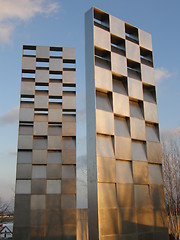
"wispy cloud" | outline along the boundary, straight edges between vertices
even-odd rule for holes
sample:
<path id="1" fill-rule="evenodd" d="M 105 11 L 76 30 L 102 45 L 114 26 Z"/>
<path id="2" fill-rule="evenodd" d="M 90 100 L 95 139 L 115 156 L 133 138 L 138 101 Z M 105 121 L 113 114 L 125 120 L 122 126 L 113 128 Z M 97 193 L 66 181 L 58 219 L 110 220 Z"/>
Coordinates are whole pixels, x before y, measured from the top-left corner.
<path id="1" fill-rule="evenodd" d="M 39 14 L 43 14 L 48 15 L 54 13 L 58 11 L 60 7 L 59 3 L 53 0 L 5 0 L 0 0 L 0 41 L 3 43 L 7 43 L 9 42 L 14 31 L 19 22 L 26 21 L 30 19 Z"/>
<path id="2" fill-rule="evenodd" d="M 156 82 L 160 82 L 171 77 L 173 75 L 175 75 L 167 70 L 168 69 L 162 68 L 158 68 L 156 69 L 155 70 L 155 76 Z"/>
<path id="3" fill-rule="evenodd" d="M 19 109 L 19 107 L 17 106 L 10 110 L 6 113 L 4 115 L 0 116 L 0 125 L 2 126 L 10 124 L 12 124 L 18 121 Z"/>

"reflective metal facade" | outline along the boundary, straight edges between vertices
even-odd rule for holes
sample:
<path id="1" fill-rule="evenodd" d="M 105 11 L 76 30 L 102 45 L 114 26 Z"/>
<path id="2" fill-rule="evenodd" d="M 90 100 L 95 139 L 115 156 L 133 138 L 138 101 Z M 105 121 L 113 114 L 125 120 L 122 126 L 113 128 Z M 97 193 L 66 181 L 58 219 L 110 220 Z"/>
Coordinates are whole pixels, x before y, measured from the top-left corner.
<path id="1" fill-rule="evenodd" d="M 168 239 L 166 216 L 163 193 L 161 166 L 161 150 L 159 138 L 159 130 L 157 110 L 156 91 L 153 64 L 151 35 L 131 25 L 96 8 L 93 8 L 87 12 L 85 17 L 86 45 L 86 69 L 87 135 L 87 166 L 88 188 L 88 217 L 89 239 L 94 240 L 98 239 L 103 240 L 163 240 Z"/>
<path id="2" fill-rule="evenodd" d="M 14 229 L 13 240 L 57 239 L 76 239 L 76 54 L 75 49 L 71 48 L 36 46 L 27 46 L 23 46 L 22 67 L 21 90 L 19 125 L 18 150 L 17 167 Z"/>

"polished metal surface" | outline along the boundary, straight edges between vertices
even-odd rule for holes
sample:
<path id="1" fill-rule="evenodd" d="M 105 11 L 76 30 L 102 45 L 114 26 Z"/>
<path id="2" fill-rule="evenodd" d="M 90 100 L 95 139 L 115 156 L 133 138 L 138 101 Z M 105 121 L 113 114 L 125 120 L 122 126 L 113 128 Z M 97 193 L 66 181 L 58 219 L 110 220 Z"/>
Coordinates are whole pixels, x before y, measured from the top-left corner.
<path id="1" fill-rule="evenodd" d="M 17 166 L 15 205 L 14 235 L 13 240 L 50 239 L 76 239 L 76 229 L 78 226 L 76 223 L 76 158 L 76 63 L 76 52 L 74 48 L 51 47 L 39 46 L 28 46 L 23 46 L 22 67 L 21 92 L 20 109 Z M 34 56 L 30 51 L 34 50 Z M 62 84 L 66 84 L 65 90 Z M 85 216 L 87 220 L 87 210 Z M 80 218 L 85 219 L 81 215 Z"/>
<path id="2" fill-rule="evenodd" d="M 159 132 L 154 72 L 152 54 L 152 42 L 151 35 L 129 24 L 94 7 L 87 12 L 85 17 L 86 23 L 86 76 L 87 144 L 88 186 L 88 218 L 89 240 L 136 240 L 145 239 L 154 240 L 156 239 L 161 240 L 168 239 L 168 235 L 162 187 L 161 160 L 161 151 L 159 139 Z M 81 237 L 77 239 L 85 239 Z"/>

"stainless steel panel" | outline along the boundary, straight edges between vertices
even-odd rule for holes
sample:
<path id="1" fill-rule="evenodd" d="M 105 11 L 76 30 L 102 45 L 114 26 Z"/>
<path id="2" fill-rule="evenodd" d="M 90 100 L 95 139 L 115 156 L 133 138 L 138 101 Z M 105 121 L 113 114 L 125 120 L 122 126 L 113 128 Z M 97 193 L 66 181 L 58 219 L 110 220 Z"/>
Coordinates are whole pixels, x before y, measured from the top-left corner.
<path id="1" fill-rule="evenodd" d="M 100 110 L 96 110 L 96 132 L 99 133 L 105 134 L 114 135 L 114 117 L 113 113 L 108 112 Z"/>
<path id="2" fill-rule="evenodd" d="M 49 58 L 49 47 L 45 46 L 37 46 L 36 49 L 36 57 L 39 58 Z"/>
<path id="3" fill-rule="evenodd" d="M 62 120 L 62 110 L 60 109 L 49 109 L 48 116 L 48 121 L 51 122 L 61 122 Z"/>
<path id="4" fill-rule="evenodd" d="M 33 165 L 32 168 L 32 179 L 42 179 L 46 178 L 46 166 L 40 165 L 42 166 L 37 166 Z"/>
<path id="5" fill-rule="evenodd" d="M 139 209 L 139 208 L 146 209 L 150 208 L 151 206 L 150 196 L 149 193 L 149 189 L 148 185 L 134 185 L 135 197 L 135 204 L 137 209 L 138 207 L 138 210 L 137 212 L 141 211 Z"/>
<path id="6" fill-rule="evenodd" d="M 62 140 L 61 136 L 48 136 L 48 149 L 51 150 L 61 150 L 62 148 Z"/>
<path id="7" fill-rule="evenodd" d="M 100 66 L 95 66 L 95 86 L 97 89 L 101 89 L 107 91 L 112 91 L 112 74 L 110 70 L 104 68 L 98 67 Z"/>
<path id="8" fill-rule="evenodd" d="M 125 25 L 124 21 L 121 20 L 111 15 L 109 16 L 110 18 L 110 30 L 111 34 L 115 35 L 124 39 L 125 37 Z"/>
<path id="9" fill-rule="evenodd" d="M 140 49 L 138 45 L 130 41 L 126 40 L 126 57 L 131 60 L 138 62 L 140 62 Z"/>
<path id="10" fill-rule="evenodd" d="M 76 59 L 76 49 L 74 48 L 67 48 L 63 47 L 63 59 L 74 60 Z"/>
<path id="11" fill-rule="evenodd" d="M 36 68 L 36 58 L 35 57 L 31 57 L 23 56 L 22 59 L 22 69 L 25 70 L 35 70 Z"/>
<path id="12" fill-rule="evenodd" d="M 146 140 L 145 125 L 145 121 L 140 119 L 134 118 L 131 117 L 130 120 L 131 137 L 133 139 L 142 140 Z"/>
<path id="13" fill-rule="evenodd" d="M 50 82 L 49 85 L 49 96 L 62 96 L 62 83 Z"/>
<path id="14" fill-rule="evenodd" d="M 146 146 L 145 142 L 141 141 L 132 141 L 132 160 L 148 161 L 147 160 Z"/>
<path id="15" fill-rule="evenodd" d="M 157 123 L 158 121 L 157 105 L 152 103 L 146 102 L 144 102 L 144 108 L 145 120 L 150 122 Z"/>
<path id="16" fill-rule="evenodd" d="M 49 194 L 60 194 L 61 192 L 61 180 L 47 180 L 47 184 L 46 193 Z"/>
<path id="17" fill-rule="evenodd" d="M 146 162 L 133 161 L 132 163 L 133 175 L 133 180 L 134 184 L 149 184 L 149 174 L 148 163 Z"/>
<path id="18" fill-rule="evenodd" d="M 128 78 L 128 88 L 129 96 L 132 98 L 136 99 L 143 100 L 143 95 L 142 82 L 131 78 Z"/>
<path id="19" fill-rule="evenodd" d="M 118 161 L 120 160 L 116 161 L 116 182 L 119 183 L 133 183 L 132 172 L 132 163 L 127 161 Z"/>
<path id="20" fill-rule="evenodd" d="M 141 64 L 141 74 L 142 82 L 145 83 L 155 86 L 155 82 L 154 69 L 151 67 L 144 64 Z"/>
<path id="21" fill-rule="evenodd" d="M 61 205 L 62 209 L 74 209 L 76 206 L 75 195 L 69 195 L 71 194 L 63 195 L 62 193 L 61 198 Z"/>
<path id="22" fill-rule="evenodd" d="M 157 163 L 162 163 L 162 155 L 161 144 L 157 142 L 147 142 L 147 154 L 148 162 Z"/>
<path id="23" fill-rule="evenodd" d="M 115 153 L 116 159 L 132 160 L 131 159 L 131 139 L 129 138 L 123 137 L 119 137 L 115 136 Z"/>
<path id="24" fill-rule="evenodd" d="M 163 184 L 162 175 L 162 166 L 157 164 L 149 164 L 148 167 L 149 165 L 149 170 L 150 184 L 154 184 L 161 185 Z"/>
<path id="25" fill-rule="evenodd" d="M 134 188 L 133 184 L 118 184 L 120 183 L 116 184 L 117 192 L 117 198 L 118 206 L 121 208 L 133 208 L 135 205 Z"/>
<path id="26" fill-rule="evenodd" d="M 33 140 L 32 136 L 28 135 L 19 135 L 18 142 L 18 148 L 21 149 L 32 149 Z"/>
<path id="27" fill-rule="evenodd" d="M 42 70 L 36 70 L 35 81 L 35 82 L 40 83 L 48 83 L 49 81 L 49 71 L 48 70 L 44 70 L 40 69 Z"/>
<path id="28" fill-rule="evenodd" d="M 115 184 L 111 183 L 98 183 L 98 201 L 99 209 L 109 208 L 113 208 L 117 207 L 116 194 L 115 188 Z"/>
<path id="29" fill-rule="evenodd" d="M 45 209 L 46 205 L 45 207 L 45 195 L 31 195 L 31 210 Z"/>
<path id="30" fill-rule="evenodd" d="M 94 45 L 98 47 L 102 48 L 109 51 L 111 50 L 110 35 L 111 34 L 107 31 L 100 28 L 96 26 L 94 26 Z"/>
<path id="31" fill-rule="evenodd" d="M 148 33 L 140 29 L 139 30 L 139 45 L 146 49 L 147 49 L 151 51 L 152 51 L 152 39 L 151 34 Z"/>
<path id="32" fill-rule="evenodd" d="M 118 136 L 130 137 L 129 121 L 129 118 L 114 116 L 114 123 L 115 131 L 115 135 Z"/>
<path id="33" fill-rule="evenodd" d="M 49 61 L 49 70 L 52 71 L 62 71 L 63 64 L 63 60 L 61 59 L 54 58 L 50 58 Z"/>
<path id="34" fill-rule="evenodd" d="M 42 135 L 40 136 L 44 135 L 47 135 L 48 131 L 48 123 L 46 122 L 34 122 L 34 135 Z"/>
<path id="35" fill-rule="evenodd" d="M 116 161 L 115 159 L 109 158 L 98 157 L 97 160 L 97 172 L 98 182 L 108 182 L 115 183 L 116 181 Z"/>
<path id="36" fill-rule="evenodd" d="M 76 72 L 74 71 L 63 71 L 63 83 L 74 84 L 76 83 Z"/>
<path id="37" fill-rule="evenodd" d="M 21 94 L 24 95 L 22 94 L 27 95 L 34 95 L 35 93 L 35 83 L 33 82 L 21 82 Z"/>
<path id="38" fill-rule="evenodd" d="M 111 62 L 112 72 L 115 73 L 125 76 L 127 76 L 127 68 L 126 59 L 125 57 L 115 53 L 111 52 Z"/>
<path id="39" fill-rule="evenodd" d="M 62 127 L 62 136 L 76 136 L 76 122 L 63 122 Z"/>
<path id="40" fill-rule="evenodd" d="M 45 150 L 33 150 L 33 156 L 32 160 L 33 164 L 46 164 L 47 162 L 47 151 Z"/>
<path id="41" fill-rule="evenodd" d="M 69 165 L 65 166 L 67 165 L 62 165 L 62 179 L 73 179 L 77 176 L 76 175 L 75 165 Z"/>
<path id="42" fill-rule="evenodd" d="M 30 194 L 31 192 L 31 180 L 17 180 L 16 183 L 16 194 Z"/>
<path id="43" fill-rule="evenodd" d="M 109 136 L 98 134 L 97 137 L 97 155 L 103 157 L 115 158 L 114 157 L 114 151 L 113 144 L 111 136 Z"/>
<path id="44" fill-rule="evenodd" d="M 106 93 L 96 92 L 96 108 L 102 110 L 110 112 L 112 112 L 112 100 L 111 96 Z"/>
<path id="45" fill-rule="evenodd" d="M 126 116 L 129 116 L 129 97 L 124 95 L 120 94 L 114 92 L 113 95 L 113 109 L 115 110 L 113 110 L 115 114 Z"/>

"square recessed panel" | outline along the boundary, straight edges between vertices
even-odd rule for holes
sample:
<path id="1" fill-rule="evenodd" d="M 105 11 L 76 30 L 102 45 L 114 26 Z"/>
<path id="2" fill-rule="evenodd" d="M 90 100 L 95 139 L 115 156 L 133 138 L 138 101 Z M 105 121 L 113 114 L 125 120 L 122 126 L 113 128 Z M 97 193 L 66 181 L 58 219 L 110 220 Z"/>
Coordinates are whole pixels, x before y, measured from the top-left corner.
<path id="1" fill-rule="evenodd" d="M 17 162 L 20 163 L 24 163 L 29 164 L 27 163 L 32 163 L 32 151 L 18 151 L 18 155 Z"/>
<path id="2" fill-rule="evenodd" d="M 19 135 L 32 135 L 33 133 L 33 124 L 32 126 L 28 125 L 23 125 L 25 124 L 21 125 L 20 123 L 19 128 Z"/>
<path id="3" fill-rule="evenodd" d="M 47 179 L 61 179 L 62 171 L 62 169 L 61 164 L 47 164 Z"/>
<path id="4" fill-rule="evenodd" d="M 111 15 L 110 16 L 110 30 L 111 34 L 118 36 L 124 39 L 125 37 L 125 26 L 124 21 L 121 20 Z"/>
<path id="5" fill-rule="evenodd" d="M 127 69 L 126 58 L 123 56 L 116 53 L 111 52 L 111 62 L 112 72 L 120 75 L 127 76 Z"/>
<path id="6" fill-rule="evenodd" d="M 114 135 L 114 117 L 113 113 L 108 112 L 101 110 L 96 110 L 96 132 L 99 133 L 105 134 Z"/>
<path id="7" fill-rule="evenodd" d="M 116 170 L 116 160 L 111 158 L 109 158 L 97 157 L 97 174 L 98 182 L 110 182 L 115 183 L 116 181 L 116 174 L 115 176 Z"/>
<path id="8" fill-rule="evenodd" d="M 145 120 L 151 122 L 157 123 L 158 121 L 157 105 L 149 102 L 145 102 L 144 100 L 144 110 Z"/>
<path id="9" fill-rule="evenodd" d="M 62 146 L 62 140 L 61 136 L 48 136 L 48 149 L 51 150 L 61 150 Z"/>
<path id="10" fill-rule="evenodd" d="M 31 164 L 17 164 L 17 177 L 15 178 L 20 179 L 31 179 Z"/>
<path id="11" fill-rule="evenodd" d="M 116 182 L 119 183 L 133 183 L 132 172 L 132 167 L 131 165 L 132 163 L 128 161 L 118 161 L 120 160 L 116 161 Z"/>
<path id="12" fill-rule="evenodd" d="M 126 40 L 126 56 L 127 58 L 137 62 L 140 62 L 140 50 L 139 45 L 136 44 L 130 41 Z"/>
<path id="13" fill-rule="evenodd" d="M 135 234 L 137 231 L 137 223 L 136 225 L 137 219 L 136 210 L 133 208 L 120 208 L 119 211 L 119 230 L 121 234 L 133 234 L 133 233 Z M 132 235 L 130 235 L 132 236 L 134 235 Z M 134 238 L 132 239 L 134 240 Z"/>
<path id="14" fill-rule="evenodd" d="M 118 115 L 129 116 L 129 97 L 127 96 L 123 96 L 125 95 L 119 94 L 114 92 L 113 95 L 113 105 L 114 113 Z"/>
<path id="15" fill-rule="evenodd" d="M 112 95 L 109 93 L 110 94 L 106 93 L 96 92 L 96 108 L 100 110 L 109 111 L 107 112 L 112 112 Z"/>
<path id="16" fill-rule="evenodd" d="M 130 137 L 129 119 L 129 118 L 124 117 L 114 116 L 114 123 L 115 131 L 115 135 L 118 136 Z"/>
<path id="17" fill-rule="evenodd" d="M 131 100 L 129 104 L 130 104 L 130 116 L 133 117 L 141 119 L 145 118 L 144 117 L 143 102 L 141 101 L 133 101 Z"/>
<path id="18" fill-rule="evenodd" d="M 45 195 L 31 195 L 31 210 L 45 209 L 46 206 L 45 201 Z"/>
<path id="19" fill-rule="evenodd" d="M 111 136 L 109 136 L 98 134 L 96 139 L 97 143 L 96 142 L 97 146 L 97 155 L 103 157 L 115 158 L 114 157 L 114 153 L 113 140 Z"/>
<path id="20" fill-rule="evenodd" d="M 71 194 L 65 195 L 62 194 L 61 197 L 61 208 L 64 209 L 74 209 L 76 206 L 76 199 L 75 195 L 69 195 Z"/>
<path id="21" fill-rule="evenodd" d="M 129 96 L 132 98 L 140 100 L 143 100 L 143 95 L 142 82 L 131 78 L 128 78 L 128 88 Z"/>
<path id="22" fill-rule="evenodd" d="M 122 184 L 118 183 L 116 184 L 117 192 L 117 196 L 118 206 L 121 208 L 127 207 L 128 208 L 133 208 L 135 206 L 134 191 L 134 185 L 132 184 Z"/>
<path id="23" fill-rule="evenodd" d="M 150 180 L 150 184 L 157 184 L 161 185 L 163 184 L 162 177 L 162 166 L 157 164 L 149 164 L 149 172 Z"/>
<path id="24" fill-rule="evenodd" d="M 113 75 L 113 92 L 119 93 L 124 95 L 128 95 L 127 82 L 127 78 L 123 76 L 121 76 Z"/>
<path id="25" fill-rule="evenodd" d="M 32 149 L 32 146 L 33 140 L 32 136 L 24 135 L 19 135 L 18 140 L 18 149 Z"/>
<path id="26" fill-rule="evenodd" d="M 33 179 L 31 182 L 31 193 L 34 194 L 45 194 L 46 192 L 46 180 L 42 179 Z"/>
<path id="27" fill-rule="evenodd" d="M 98 27 L 94 26 L 94 45 L 97 47 L 103 48 L 104 49 L 110 51 L 111 47 L 110 40 L 110 34 L 109 32 Z"/>
<path id="28" fill-rule="evenodd" d="M 129 138 L 123 137 L 119 137 L 115 136 L 115 155 L 116 159 L 125 160 L 131 160 L 131 139 Z"/>
<path id="29" fill-rule="evenodd" d="M 147 154 L 148 162 L 157 163 L 162 163 L 162 153 L 161 144 L 158 142 L 147 142 Z"/>
<path id="30" fill-rule="evenodd" d="M 155 103 L 156 103 L 156 97 L 155 86 L 143 85 L 143 95 L 144 101 Z"/>
<path id="31" fill-rule="evenodd" d="M 33 150 L 33 164 L 46 164 L 47 162 L 47 151 L 45 150 Z"/>
<path id="32" fill-rule="evenodd" d="M 118 234 L 118 209 L 116 208 L 114 209 L 103 209 L 99 210 L 98 215 L 99 213 L 99 231 L 101 236 L 108 235 L 113 235 Z"/>
<path id="33" fill-rule="evenodd" d="M 157 124 L 154 124 L 146 123 L 146 139 L 149 141 L 159 142 L 159 129 Z"/>
<path id="34" fill-rule="evenodd" d="M 45 137 L 34 137 L 33 142 L 33 149 L 36 150 L 43 150 L 47 149 L 47 138 Z"/>
<path id="35" fill-rule="evenodd" d="M 130 121 L 131 137 L 133 139 L 142 140 L 146 140 L 145 125 L 145 121 L 137 118 L 132 118 L 131 116 Z"/>
<path id="36" fill-rule="evenodd" d="M 62 163 L 60 162 L 62 162 L 61 157 L 61 152 L 59 151 L 48 151 L 48 164 Z"/>
<path id="37" fill-rule="evenodd" d="M 116 194 L 115 188 L 115 184 L 111 183 L 98 183 L 98 201 L 99 209 L 106 208 L 112 208 L 117 207 Z"/>
<path id="38" fill-rule="evenodd" d="M 145 209 L 151 206 L 150 198 L 149 189 L 148 185 L 134 185 L 135 195 L 135 200 L 136 208 L 145 208 Z"/>
<path id="39" fill-rule="evenodd" d="M 62 165 L 62 179 L 74 179 L 76 176 L 76 170 L 75 165 Z"/>
<path id="40" fill-rule="evenodd" d="M 146 143 L 142 141 L 132 141 L 132 160 L 147 161 L 146 145 Z"/>
<path id="41" fill-rule="evenodd" d="M 60 124 L 51 124 L 53 123 L 49 124 L 48 129 L 48 135 L 51 136 L 61 136 L 62 134 L 62 128 Z"/>
<path id="42" fill-rule="evenodd" d="M 149 175 L 148 164 L 147 162 L 133 161 L 132 165 L 133 171 L 133 176 L 134 184 L 149 184 Z"/>
<path id="43" fill-rule="evenodd" d="M 46 178 L 46 166 L 42 166 L 44 165 L 40 166 L 32 166 L 32 179 L 41 179 Z"/>
<path id="44" fill-rule="evenodd" d="M 62 142 L 62 147 L 63 151 L 65 149 L 69 150 L 68 149 L 72 150 L 76 150 L 76 138 L 74 137 L 63 137 Z"/>
<path id="45" fill-rule="evenodd" d="M 164 188 L 161 186 L 163 185 L 156 184 L 152 184 L 154 185 L 150 185 L 150 195 L 153 207 L 156 209 L 160 209 L 162 210 L 164 209 L 165 211 L 166 207 L 165 201 Z"/>
<path id="46" fill-rule="evenodd" d="M 76 164 L 76 150 L 68 149 L 62 149 L 62 163 L 65 164 Z"/>
<path id="47" fill-rule="evenodd" d="M 61 180 L 47 180 L 47 184 L 46 193 L 49 194 L 60 194 L 61 192 Z"/>
<path id="48" fill-rule="evenodd" d="M 100 66 L 95 66 L 95 86 L 97 89 L 101 89 L 107 91 L 112 91 L 112 74 L 110 70 L 104 68 L 98 67 Z"/>

